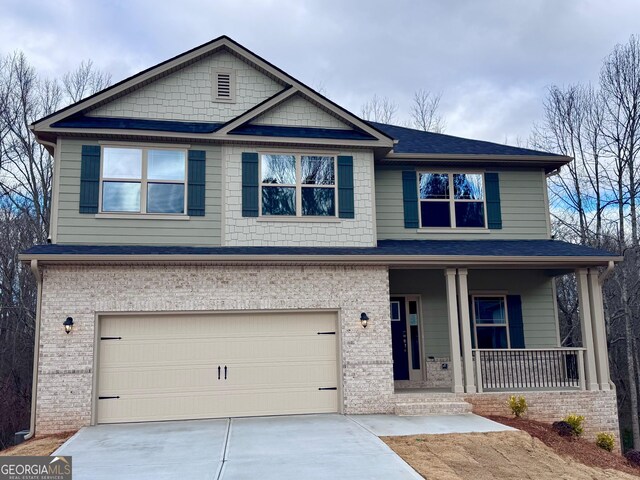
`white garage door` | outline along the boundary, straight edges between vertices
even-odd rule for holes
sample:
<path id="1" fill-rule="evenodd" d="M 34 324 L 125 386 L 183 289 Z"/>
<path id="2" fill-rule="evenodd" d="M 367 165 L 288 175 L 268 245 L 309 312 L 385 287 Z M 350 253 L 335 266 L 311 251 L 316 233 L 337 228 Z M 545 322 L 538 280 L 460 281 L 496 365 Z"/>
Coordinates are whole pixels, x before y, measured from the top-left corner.
<path id="1" fill-rule="evenodd" d="M 204 315 L 106 316 L 100 320 L 97 423 L 107 423 L 283 414 L 336 412 L 338 408 L 336 314 L 324 313 L 268 313 Z"/>

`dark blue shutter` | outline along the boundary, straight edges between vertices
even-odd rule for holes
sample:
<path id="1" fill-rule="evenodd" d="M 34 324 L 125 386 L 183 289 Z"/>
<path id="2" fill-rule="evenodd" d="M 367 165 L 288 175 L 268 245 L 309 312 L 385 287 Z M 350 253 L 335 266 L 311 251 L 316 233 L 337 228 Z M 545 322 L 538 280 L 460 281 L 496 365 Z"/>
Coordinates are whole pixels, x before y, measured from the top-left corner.
<path id="1" fill-rule="evenodd" d="M 418 209 L 417 177 L 415 171 L 402 171 L 403 196 L 404 218 L 404 224 L 405 228 L 419 228 Z"/>
<path id="2" fill-rule="evenodd" d="M 205 198 L 206 152 L 199 150 L 188 150 L 188 174 L 187 211 L 189 216 L 205 216 Z"/>
<path id="3" fill-rule="evenodd" d="M 486 207 L 487 205 L 487 221 L 489 229 L 502 229 L 501 207 L 500 198 L 499 177 L 499 173 L 485 173 L 484 177 L 485 179 Z"/>
<path id="4" fill-rule="evenodd" d="M 256 217 L 259 215 L 258 202 L 259 189 L 258 178 L 258 154 L 251 152 L 242 152 L 242 217 Z"/>
<path id="5" fill-rule="evenodd" d="M 83 145 L 81 152 L 80 194 L 79 203 L 79 213 L 84 213 L 93 214 L 98 213 L 100 173 L 100 160 L 101 150 L 100 146 L 88 145 Z"/>
<path id="6" fill-rule="evenodd" d="M 353 159 L 353 156 L 338 156 L 337 161 L 338 208 L 339 218 L 355 218 L 354 197 Z"/>
<path id="7" fill-rule="evenodd" d="M 509 328 L 510 344 L 511 348 L 525 348 L 524 329 L 523 325 L 522 306 L 521 296 L 517 295 L 507 295 L 507 304 Z"/>

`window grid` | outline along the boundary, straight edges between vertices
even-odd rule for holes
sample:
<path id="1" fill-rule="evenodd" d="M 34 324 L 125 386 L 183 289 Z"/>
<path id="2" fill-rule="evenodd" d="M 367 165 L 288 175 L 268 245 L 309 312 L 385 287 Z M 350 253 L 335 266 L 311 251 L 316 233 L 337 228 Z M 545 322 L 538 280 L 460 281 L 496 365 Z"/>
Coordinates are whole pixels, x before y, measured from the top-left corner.
<path id="1" fill-rule="evenodd" d="M 497 294 L 491 295 L 490 293 L 485 295 L 473 295 L 471 308 L 472 312 L 474 341 L 476 348 L 480 348 L 478 341 L 477 328 L 505 328 L 506 330 L 507 348 L 511 349 L 508 312 L 507 299 L 507 295 Z M 498 298 L 502 299 L 504 307 L 504 312 L 505 324 L 478 324 L 476 316 L 476 299 L 481 299 L 484 298 Z"/>
<path id="2" fill-rule="evenodd" d="M 259 208 L 259 213 L 261 217 L 288 217 L 292 218 L 296 217 L 313 218 L 336 218 L 338 215 L 338 206 L 336 193 L 337 189 L 337 156 L 333 154 L 313 153 L 307 153 L 301 154 L 295 153 L 284 153 L 264 152 L 259 154 L 259 172 L 258 172 L 260 183 Z M 293 156 L 295 161 L 295 172 L 296 184 L 276 184 L 263 182 L 262 159 L 263 155 L 284 155 Z M 264 187 L 272 187 L 295 188 L 295 216 L 291 215 L 276 215 L 264 214 L 262 208 L 262 191 Z M 302 208 L 302 188 L 324 188 L 333 189 L 334 212 L 334 216 L 326 215 L 317 216 L 311 215 L 303 215 Z M 314 157 L 332 157 L 334 175 L 333 184 L 329 185 L 307 184 L 302 184 L 302 157 Z"/>
<path id="3" fill-rule="evenodd" d="M 101 148 L 100 180 L 99 201 L 99 213 L 131 214 L 158 215 L 186 215 L 187 211 L 187 186 L 188 170 L 187 151 L 183 149 L 177 149 L 157 147 L 113 146 L 106 145 Z M 184 189 L 184 201 L 183 212 L 175 213 L 161 213 L 147 212 L 147 203 L 148 183 L 155 183 L 176 184 L 183 185 Z M 184 160 L 184 177 L 182 181 L 176 180 L 147 179 L 148 161 L 148 152 L 151 150 L 155 151 L 157 150 L 178 151 L 183 152 Z M 105 161 L 105 149 L 120 149 L 133 149 L 141 151 L 141 178 L 103 177 Z M 105 182 L 131 183 L 140 184 L 140 209 L 138 212 L 134 211 L 115 211 L 103 209 L 103 186 Z"/>
<path id="4" fill-rule="evenodd" d="M 417 171 L 417 183 L 418 199 L 420 203 L 427 202 L 449 202 L 450 227 L 439 227 L 423 226 L 421 208 L 418 213 L 420 224 L 420 228 L 431 229 L 449 229 L 462 228 L 466 230 L 481 229 L 487 229 L 486 197 L 484 173 L 477 171 L 452 171 L 448 172 L 433 170 L 427 171 Z M 482 200 L 474 199 L 455 199 L 455 195 L 453 178 L 454 174 L 477 174 L 482 176 Z M 480 203 L 481 201 L 483 205 L 483 215 L 484 227 L 457 227 L 456 223 L 455 206 L 456 203 Z M 448 190 L 446 198 L 439 198 L 423 199 L 420 195 L 420 174 L 439 174 L 448 176 Z"/>

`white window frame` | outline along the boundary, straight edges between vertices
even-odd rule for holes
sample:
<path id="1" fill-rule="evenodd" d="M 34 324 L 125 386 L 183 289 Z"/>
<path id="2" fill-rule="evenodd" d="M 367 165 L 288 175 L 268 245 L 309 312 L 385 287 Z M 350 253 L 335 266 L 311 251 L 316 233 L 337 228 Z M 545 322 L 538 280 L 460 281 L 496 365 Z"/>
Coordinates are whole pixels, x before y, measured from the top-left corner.
<path id="1" fill-rule="evenodd" d="M 477 334 L 477 328 L 506 328 L 507 348 L 511 349 L 510 335 L 507 296 L 504 294 L 492 294 L 489 293 L 485 294 L 478 294 L 472 295 L 472 309 L 473 328 L 474 342 L 477 349 L 480 349 Z M 502 298 L 504 304 L 505 324 L 478 324 L 476 320 L 476 311 L 475 304 L 476 298 Z"/>
<path id="2" fill-rule="evenodd" d="M 134 216 L 163 217 L 187 217 L 188 183 L 188 150 L 184 148 L 178 148 L 134 145 L 128 146 L 120 144 L 116 145 L 105 144 L 101 146 L 100 178 L 99 191 L 99 215 L 119 216 L 130 215 Z M 182 181 L 174 180 L 163 180 L 149 179 L 147 176 L 148 152 L 151 150 L 155 151 L 159 150 L 178 151 L 183 152 L 185 160 L 185 165 L 184 178 Z M 146 212 L 147 205 L 148 185 L 150 183 L 184 184 L 184 201 L 183 212 L 179 213 Z M 104 169 L 105 149 L 132 149 L 141 151 L 141 178 L 118 178 L 104 177 L 103 173 Z M 103 210 L 103 188 L 104 182 L 140 183 L 140 211 L 107 211 Z"/>
<path id="3" fill-rule="evenodd" d="M 486 180 L 484 171 L 472 170 L 429 169 L 427 170 L 417 170 L 417 187 L 419 224 L 421 229 L 439 231 L 459 230 L 462 231 L 483 231 L 488 230 L 488 225 L 486 199 Z M 483 213 L 484 227 L 458 227 L 456 224 L 455 209 L 455 203 L 472 202 L 477 203 L 481 200 L 471 199 L 455 199 L 453 178 L 454 174 L 477 174 L 482 176 L 482 193 Z M 439 174 L 448 176 L 449 195 L 449 199 L 422 199 L 420 196 L 420 174 Z M 422 221 L 422 213 L 421 202 L 449 202 L 450 227 L 437 227 L 423 226 Z"/>
<path id="4" fill-rule="evenodd" d="M 259 191 L 259 217 L 267 219 L 338 219 L 337 177 L 337 154 L 331 153 L 314 153 L 271 152 L 258 152 L 258 159 Z M 262 155 L 294 156 L 295 162 L 295 168 L 296 184 L 281 184 L 263 183 L 262 178 Z M 262 191 L 263 187 L 284 187 L 295 188 L 295 201 L 296 215 L 275 215 L 263 214 L 262 207 Z M 303 156 L 310 156 L 329 157 L 333 158 L 334 184 L 330 185 L 303 184 L 301 176 L 301 160 Z M 313 215 L 302 215 L 302 188 L 322 188 L 333 189 L 334 193 L 334 216 L 324 215 L 315 216 Z"/>

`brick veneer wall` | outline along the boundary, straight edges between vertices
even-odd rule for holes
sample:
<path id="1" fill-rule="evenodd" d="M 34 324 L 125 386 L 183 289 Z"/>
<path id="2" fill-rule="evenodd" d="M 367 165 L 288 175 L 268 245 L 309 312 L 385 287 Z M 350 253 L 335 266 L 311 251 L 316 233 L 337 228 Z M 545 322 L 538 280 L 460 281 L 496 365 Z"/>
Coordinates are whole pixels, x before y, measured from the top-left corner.
<path id="1" fill-rule="evenodd" d="M 619 429 L 616 394 L 614 390 L 606 391 L 517 392 L 513 393 L 487 393 L 464 395 L 465 400 L 473 405 L 473 412 L 482 415 L 492 415 L 511 416 L 511 412 L 507 404 L 508 397 L 513 394 L 524 396 L 529 407 L 525 417 L 530 419 L 550 423 L 561 420 L 569 414 L 577 414 L 585 416 L 584 429 L 584 437 L 593 440 L 598 432 L 605 432 L 614 433 L 618 442 L 619 436 Z"/>
<path id="2" fill-rule="evenodd" d="M 41 333 L 36 428 L 38 434 L 74 429 L 90 424 L 94 349 L 94 325 L 97 312 L 126 312 L 311 309 L 336 309 L 340 311 L 341 326 L 343 400 L 345 413 L 392 413 L 393 391 L 391 340 L 388 298 L 388 273 L 385 267 L 308 267 L 302 266 L 260 267 L 170 266 L 49 266 L 44 269 L 41 317 Z M 66 335 L 61 324 L 67 316 L 73 316 L 75 325 L 72 334 Z M 361 311 L 366 311 L 371 320 L 365 330 L 359 321 Z"/>

